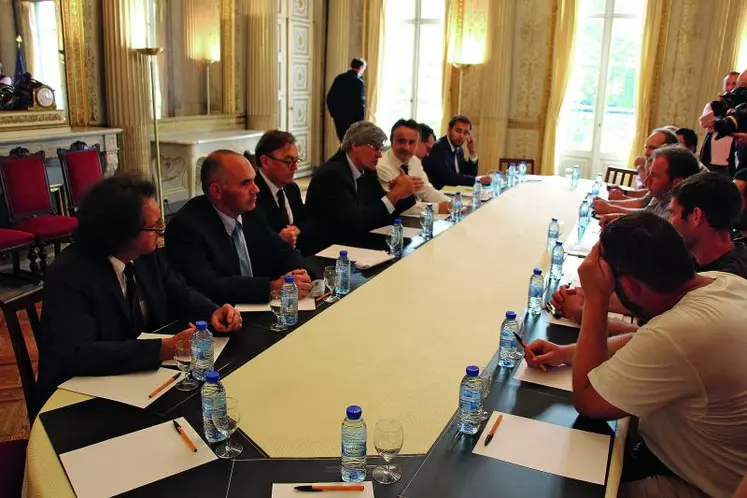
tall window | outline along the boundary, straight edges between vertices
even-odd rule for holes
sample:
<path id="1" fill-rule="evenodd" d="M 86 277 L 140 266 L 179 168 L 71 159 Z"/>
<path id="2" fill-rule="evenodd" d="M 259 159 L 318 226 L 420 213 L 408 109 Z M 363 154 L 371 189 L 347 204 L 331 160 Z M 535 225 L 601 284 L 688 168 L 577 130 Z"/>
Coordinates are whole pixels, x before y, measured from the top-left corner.
<path id="1" fill-rule="evenodd" d="M 386 5 L 381 88 L 375 122 L 387 132 L 398 118 L 410 118 L 429 124 L 438 133 L 441 119 L 442 72 L 444 20 L 445 0 L 389 0 Z"/>
<path id="2" fill-rule="evenodd" d="M 574 164 L 579 164 L 586 175 L 591 176 L 604 171 L 607 165 L 625 165 L 634 136 L 635 128 L 635 90 L 639 69 L 645 0 L 581 0 L 577 16 L 572 72 L 561 111 L 557 140 L 557 172 L 562 174 L 564 169 Z"/>
<path id="3" fill-rule="evenodd" d="M 61 17 L 60 13 L 56 11 L 56 6 L 54 0 L 46 0 L 31 3 L 28 13 L 29 17 L 28 21 L 34 39 L 27 41 L 32 47 L 33 59 L 28 69 L 33 71 L 32 77 L 37 80 L 52 87 L 55 91 L 56 105 L 58 109 L 65 109 L 65 98 L 63 74 L 62 58 L 59 48 L 62 46 L 60 28 L 58 21 Z"/>

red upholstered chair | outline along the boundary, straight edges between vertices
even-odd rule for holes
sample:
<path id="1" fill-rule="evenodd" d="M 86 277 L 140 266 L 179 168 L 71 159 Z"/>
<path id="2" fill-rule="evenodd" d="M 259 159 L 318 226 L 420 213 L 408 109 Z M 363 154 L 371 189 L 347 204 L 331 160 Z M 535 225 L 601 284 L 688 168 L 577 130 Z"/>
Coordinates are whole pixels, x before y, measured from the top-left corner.
<path id="1" fill-rule="evenodd" d="M 11 253 L 13 260 L 13 275 L 16 276 L 20 275 L 20 252 L 33 248 L 34 238 L 33 234 L 17 230 L 0 228 L 0 254 Z"/>
<path id="2" fill-rule="evenodd" d="M 101 155 L 98 144 L 89 147 L 83 141 L 77 141 L 72 144 L 70 149 L 57 148 L 57 153 L 61 163 L 70 212 L 74 213 L 80 204 L 83 197 L 90 187 L 102 179 Z"/>
<path id="3" fill-rule="evenodd" d="M 56 215 L 52 202 L 43 151 L 31 155 L 27 149 L 19 147 L 11 151 L 9 156 L 0 158 L 0 179 L 10 222 L 15 225 L 14 228 L 33 234 L 35 241 L 29 253 L 30 270 L 36 274 L 43 274 L 46 269 L 46 245 L 53 243 L 55 247 L 55 255 L 59 254 L 61 241 L 71 240 L 73 231 L 78 227 L 77 219 L 73 217 Z"/>

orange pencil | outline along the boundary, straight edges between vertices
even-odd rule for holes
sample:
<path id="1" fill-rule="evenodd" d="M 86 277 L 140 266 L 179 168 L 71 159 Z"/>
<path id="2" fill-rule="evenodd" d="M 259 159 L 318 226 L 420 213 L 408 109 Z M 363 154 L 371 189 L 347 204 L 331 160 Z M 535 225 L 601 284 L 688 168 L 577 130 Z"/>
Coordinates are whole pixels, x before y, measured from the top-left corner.
<path id="1" fill-rule="evenodd" d="M 322 301 L 331 295 L 331 292 L 328 292 L 316 298 L 316 301 L 317 303 Z"/>
<path id="2" fill-rule="evenodd" d="M 504 415 L 500 414 L 499 415 L 494 423 L 487 436 L 484 443 L 484 446 L 486 446 L 491 442 L 496 431 L 502 420 L 503 416 Z"/>
<path id="3" fill-rule="evenodd" d="M 514 334 L 516 338 L 519 343 L 524 349 L 526 351 L 527 351 L 532 359 L 536 359 L 537 358 L 533 351 L 529 348 L 519 335 L 514 332 Z M 538 363 L 538 364 L 540 368 L 543 372 L 547 372 L 547 370 L 546 366 L 542 363 Z"/>
<path id="4" fill-rule="evenodd" d="M 193 452 L 197 452 L 197 448 L 177 421 L 173 419 L 173 424 L 176 430 L 184 441 Z"/>
<path id="5" fill-rule="evenodd" d="M 178 379 L 182 372 L 178 372 L 167 380 L 161 385 L 148 395 L 149 398 L 153 398 L 155 396 L 167 387 L 173 382 Z"/>
<path id="6" fill-rule="evenodd" d="M 328 491 L 364 491 L 364 485 L 305 485 L 303 486 L 298 486 L 294 487 L 295 491 L 311 492 Z"/>

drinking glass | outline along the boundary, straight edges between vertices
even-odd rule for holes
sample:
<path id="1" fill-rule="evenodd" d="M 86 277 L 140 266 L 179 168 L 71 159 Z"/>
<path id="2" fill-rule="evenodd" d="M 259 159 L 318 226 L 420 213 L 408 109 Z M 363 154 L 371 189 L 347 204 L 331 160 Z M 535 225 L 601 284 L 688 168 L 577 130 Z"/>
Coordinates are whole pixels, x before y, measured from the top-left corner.
<path id="1" fill-rule="evenodd" d="M 390 234 L 386 237 L 386 242 L 387 246 L 389 249 L 389 254 L 392 255 L 396 255 L 397 245 L 397 237 L 394 232 L 394 231 L 393 227 L 392 230 Z"/>
<path id="2" fill-rule="evenodd" d="M 374 445 L 378 453 L 385 460 L 385 465 L 374 468 L 372 475 L 377 482 L 384 484 L 391 484 L 400 480 L 401 476 L 401 470 L 390 463 L 400 451 L 403 445 L 404 439 L 403 429 L 401 424 L 398 420 L 392 419 L 384 419 L 377 422 L 375 428 L 374 441 Z"/>
<path id="3" fill-rule="evenodd" d="M 333 303 L 339 300 L 336 291 L 337 275 L 336 266 L 328 266 L 324 268 L 324 280 L 325 286 L 330 290 L 330 295 L 323 301 L 326 303 Z"/>
<path id="4" fill-rule="evenodd" d="M 480 418 L 482 422 L 489 419 L 491 414 L 484 407 L 486 398 L 489 396 L 492 385 L 494 378 L 493 378 L 495 367 L 490 364 L 483 369 L 482 370 L 481 379 L 482 383 L 481 396 L 483 407 L 480 413 Z"/>
<path id="5" fill-rule="evenodd" d="M 270 330 L 274 332 L 283 332 L 288 330 L 288 326 L 284 323 L 282 315 L 282 307 L 281 300 L 274 295 L 270 302 L 271 310 L 276 317 L 276 322 L 270 326 Z"/>
<path id="6" fill-rule="evenodd" d="M 191 340 L 183 340 L 176 343 L 174 351 L 174 360 L 179 370 L 187 375 L 178 383 L 174 386 L 179 390 L 184 391 L 191 391 L 198 387 L 198 382 L 189 375 L 192 365 L 192 345 Z"/>
<path id="7" fill-rule="evenodd" d="M 225 407 L 214 406 L 212 412 L 213 423 L 218 431 L 227 438 L 224 444 L 216 448 L 216 455 L 221 458 L 228 459 L 234 458 L 242 453 L 244 447 L 239 443 L 232 443 L 231 438 L 232 434 L 237 430 L 240 420 L 239 402 L 235 398 L 225 397 Z"/>

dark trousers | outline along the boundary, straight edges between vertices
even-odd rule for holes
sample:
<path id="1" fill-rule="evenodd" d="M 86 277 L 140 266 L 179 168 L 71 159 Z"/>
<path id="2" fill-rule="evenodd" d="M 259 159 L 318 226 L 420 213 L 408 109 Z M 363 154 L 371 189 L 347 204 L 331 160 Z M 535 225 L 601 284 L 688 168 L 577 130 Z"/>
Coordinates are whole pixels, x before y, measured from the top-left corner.
<path id="1" fill-rule="evenodd" d="M 340 142 L 342 142 L 344 136 L 348 129 L 354 122 L 347 119 L 334 119 L 335 126 L 337 135 Z"/>
<path id="2" fill-rule="evenodd" d="M 729 165 L 722 165 L 706 164 L 706 166 L 709 171 L 717 173 L 721 175 L 730 180 L 733 178 L 734 173 Z"/>
<path id="3" fill-rule="evenodd" d="M 642 480 L 656 475 L 669 476 L 675 476 L 675 474 L 654 455 L 647 446 L 645 442 L 641 439 L 630 449 L 625 451 L 621 481 L 624 482 L 632 482 Z"/>

